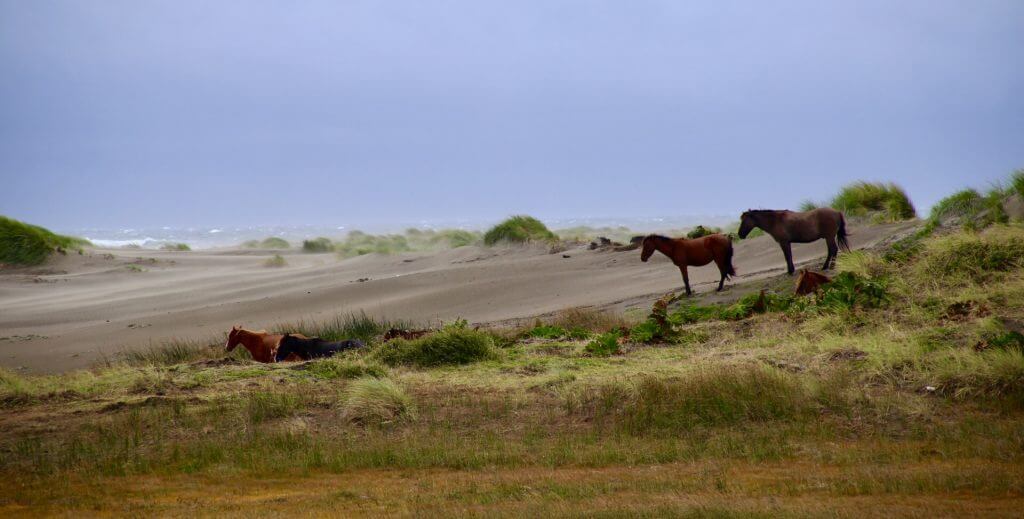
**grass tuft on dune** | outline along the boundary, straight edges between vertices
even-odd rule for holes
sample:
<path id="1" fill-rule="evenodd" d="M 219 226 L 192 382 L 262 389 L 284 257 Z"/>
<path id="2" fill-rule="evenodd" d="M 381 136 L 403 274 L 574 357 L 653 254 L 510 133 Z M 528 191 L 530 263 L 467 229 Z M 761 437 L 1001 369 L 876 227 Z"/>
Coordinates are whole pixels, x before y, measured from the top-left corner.
<path id="1" fill-rule="evenodd" d="M 484 235 L 483 240 L 486 245 L 494 245 L 500 243 L 549 242 L 556 240 L 557 236 L 552 232 L 539 220 L 533 217 L 524 215 L 519 215 L 511 217 L 489 229 Z"/>
<path id="2" fill-rule="evenodd" d="M 872 217 L 880 221 L 898 221 L 916 218 L 916 211 L 907 194 L 902 188 L 893 183 L 868 182 L 860 181 L 844 186 L 831 202 L 831 207 L 842 211 L 849 216 L 864 217 Z"/>
<path id="3" fill-rule="evenodd" d="M 76 250 L 81 251 L 82 247 L 90 245 L 88 241 L 80 238 L 58 235 L 44 228 L 15 220 L 4 216 L 0 216 L 0 264 L 24 266 L 39 265 L 55 252 L 63 254 L 70 250 Z"/>

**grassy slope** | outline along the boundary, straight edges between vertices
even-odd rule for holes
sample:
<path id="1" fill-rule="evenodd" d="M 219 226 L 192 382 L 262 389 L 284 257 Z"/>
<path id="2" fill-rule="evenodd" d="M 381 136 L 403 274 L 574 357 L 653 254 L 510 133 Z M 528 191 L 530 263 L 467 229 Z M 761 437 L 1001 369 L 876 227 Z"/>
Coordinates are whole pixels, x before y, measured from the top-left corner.
<path id="1" fill-rule="evenodd" d="M 53 253 L 77 249 L 90 243 L 80 238 L 58 235 L 44 228 L 2 216 L 0 216 L 0 264 L 19 265 L 37 265 L 42 263 Z"/>
<path id="2" fill-rule="evenodd" d="M 306 513 L 480 515 L 787 515 L 961 515 L 985 513 L 1012 516 L 1024 506 L 1024 360 L 1018 348 L 996 341 L 1024 321 L 1024 272 L 1015 247 L 1024 247 L 1024 228 L 998 226 L 983 233 L 926 239 L 915 256 L 895 264 L 866 254 L 840 255 L 842 269 L 886 280 L 891 300 L 887 308 L 825 313 L 770 313 L 736 321 L 712 321 L 680 326 L 674 343 L 649 345 L 624 344 L 622 354 L 600 359 L 584 354 L 586 340 L 540 339 L 511 331 L 492 338 L 497 354 L 469 364 L 381 365 L 381 350 L 299 365 L 258 365 L 196 345 L 173 345 L 96 370 L 53 377 L 27 377 L 0 371 L 0 469 L 7 482 L 0 492 L 0 512 L 84 512 L 264 515 L 300 510 Z M 391 325 L 357 317 L 322 324 L 302 323 L 278 327 L 325 335 L 372 337 Z M 603 330 L 621 321 L 576 311 L 557 318 L 560 328 Z"/>

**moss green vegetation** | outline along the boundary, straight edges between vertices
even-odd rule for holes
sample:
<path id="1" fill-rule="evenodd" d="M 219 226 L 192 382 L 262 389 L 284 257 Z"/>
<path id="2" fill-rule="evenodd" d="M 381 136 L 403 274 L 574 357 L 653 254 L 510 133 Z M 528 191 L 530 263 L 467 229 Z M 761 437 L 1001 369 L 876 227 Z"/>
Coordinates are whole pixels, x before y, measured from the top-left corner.
<path id="1" fill-rule="evenodd" d="M 264 265 L 268 267 L 283 267 L 287 265 L 287 262 L 285 258 L 279 254 L 275 254 L 275 255 L 265 261 Z"/>
<path id="2" fill-rule="evenodd" d="M 494 245 L 502 242 L 509 243 L 546 242 L 556 240 L 557 236 L 553 233 L 541 222 L 535 218 L 523 215 L 518 215 L 509 218 L 488 230 L 483 236 L 483 240 L 486 245 Z"/>
<path id="3" fill-rule="evenodd" d="M 289 249 L 291 245 L 288 241 L 278 237 L 269 237 L 261 241 L 257 240 L 250 240 L 243 243 L 242 246 L 248 248 L 271 249 Z"/>
<path id="4" fill-rule="evenodd" d="M 897 221 L 911 219 L 916 217 L 916 211 L 907 194 L 903 189 L 892 183 L 874 183 L 861 181 L 843 187 L 830 203 L 831 207 L 842 211 L 849 216 L 869 216 L 879 221 Z"/>
<path id="5" fill-rule="evenodd" d="M 4 216 L 0 216 L 0 265 L 37 265 L 43 263 L 53 252 L 64 254 L 70 250 L 81 251 L 82 247 L 90 245 L 89 241 L 79 238 L 59 235 L 41 227 L 21 222 Z"/>
<path id="6" fill-rule="evenodd" d="M 664 298 L 642 322 L 584 309 L 569 310 L 522 329 L 475 330 L 460 321 L 414 341 L 382 342 L 381 334 L 395 324 L 356 314 L 322 322 L 267 324 L 268 328 L 331 338 L 358 337 L 369 343 L 364 350 L 306 363 L 253 364 L 242 349 L 225 358 L 222 336 L 194 343 L 171 343 L 121 356 L 91 370 L 42 377 L 0 369 L 0 471 L 7 481 L 0 493 L 0 508 L 4 513 L 187 515 L 199 508 L 211 514 L 403 514 L 414 503 L 419 514 L 450 516 L 886 516 L 896 509 L 908 515 L 1018 515 L 1024 500 L 1024 265 L 1020 264 L 1024 226 L 995 224 L 985 229 L 921 237 L 916 252 L 891 261 L 888 250 L 840 254 L 836 281 L 815 297 L 799 298 L 769 290 L 719 306 Z M 572 336 L 575 327 L 588 331 L 588 340 Z"/>
<path id="7" fill-rule="evenodd" d="M 190 246 L 184 243 L 168 243 L 161 246 L 161 250 L 172 251 L 191 251 Z"/>

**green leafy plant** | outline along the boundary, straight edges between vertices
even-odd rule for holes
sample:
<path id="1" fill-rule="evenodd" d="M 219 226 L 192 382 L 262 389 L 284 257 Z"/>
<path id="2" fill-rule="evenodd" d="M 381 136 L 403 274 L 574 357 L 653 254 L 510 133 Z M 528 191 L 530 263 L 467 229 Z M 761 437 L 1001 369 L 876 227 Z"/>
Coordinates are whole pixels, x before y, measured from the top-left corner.
<path id="1" fill-rule="evenodd" d="M 621 336 L 619 332 L 615 331 L 602 334 L 591 340 L 584 348 L 587 353 L 596 356 L 608 356 L 620 353 L 621 351 L 619 343 Z"/>

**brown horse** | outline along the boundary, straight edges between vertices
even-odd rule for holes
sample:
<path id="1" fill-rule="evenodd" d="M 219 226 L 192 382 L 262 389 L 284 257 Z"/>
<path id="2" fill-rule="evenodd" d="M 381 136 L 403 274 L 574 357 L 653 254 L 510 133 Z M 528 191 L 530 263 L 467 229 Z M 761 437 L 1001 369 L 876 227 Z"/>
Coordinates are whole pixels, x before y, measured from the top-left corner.
<path id="1" fill-rule="evenodd" d="M 717 291 L 721 291 L 725 280 L 736 273 L 732 264 L 733 248 L 730 238 L 721 234 L 713 234 L 694 239 L 674 239 L 659 235 L 652 234 L 644 237 L 641 244 L 642 248 L 641 260 L 646 262 L 656 249 L 669 257 L 682 273 L 686 294 L 690 296 L 692 292 L 689 284 L 687 266 L 704 266 L 714 261 L 719 269 L 721 276 Z"/>
<path id="2" fill-rule="evenodd" d="M 760 228 L 773 237 L 782 249 L 787 265 L 787 273 L 792 274 L 796 271 L 792 259 L 791 243 L 809 243 L 824 238 L 827 244 L 828 253 L 822 270 L 828 270 L 840 247 L 849 252 L 844 216 L 842 212 L 829 208 L 818 208 L 804 212 L 795 212 L 787 210 L 748 210 L 742 214 L 738 235 L 743 240 L 755 227 Z"/>
<path id="3" fill-rule="evenodd" d="M 240 327 L 233 326 L 228 336 L 225 346 L 227 351 L 230 352 L 240 344 L 246 348 L 256 362 L 271 363 L 276 362 L 276 354 L 281 340 L 285 334 L 270 334 L 265 331 L 254 331 L 246 330 Z M 304 338 L 306 337 L 299 334 L 292 334 L 298 337 Z"/>

